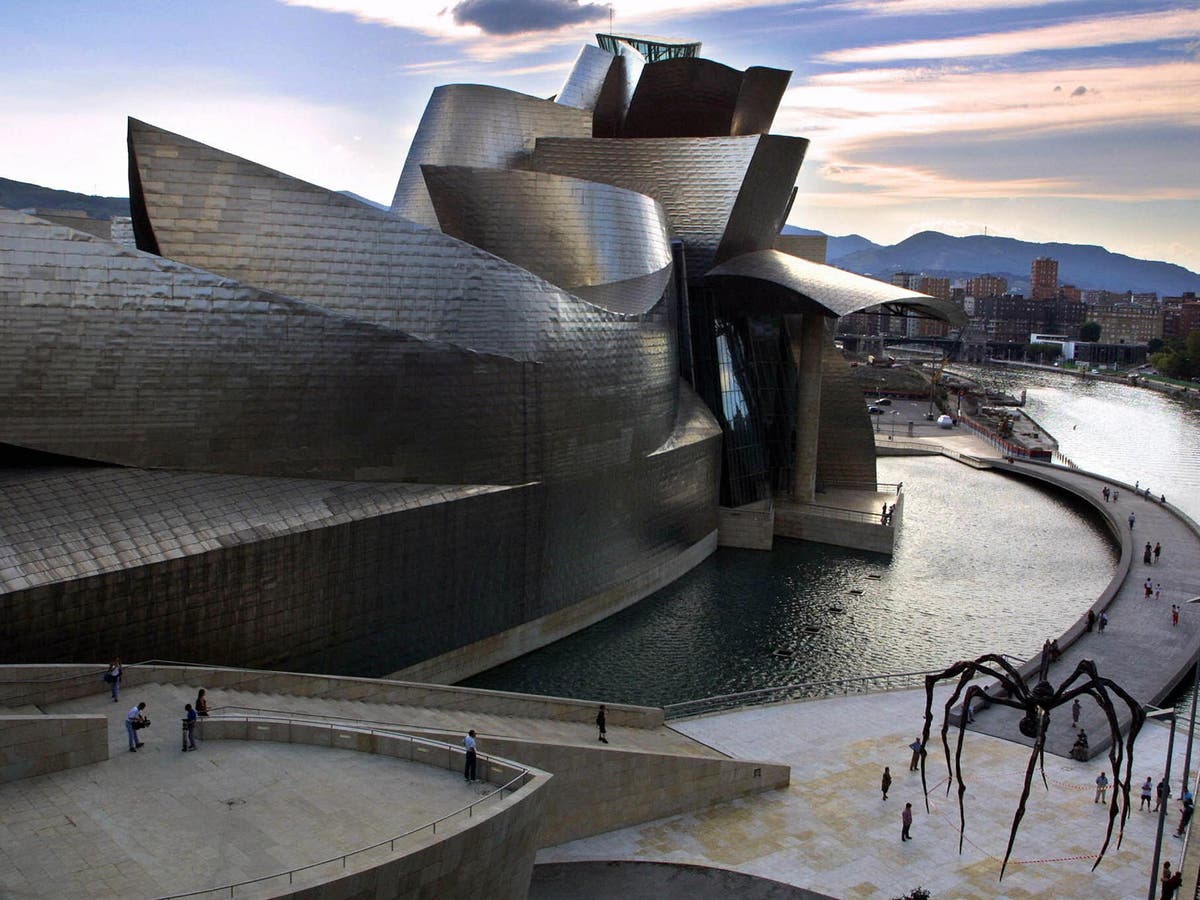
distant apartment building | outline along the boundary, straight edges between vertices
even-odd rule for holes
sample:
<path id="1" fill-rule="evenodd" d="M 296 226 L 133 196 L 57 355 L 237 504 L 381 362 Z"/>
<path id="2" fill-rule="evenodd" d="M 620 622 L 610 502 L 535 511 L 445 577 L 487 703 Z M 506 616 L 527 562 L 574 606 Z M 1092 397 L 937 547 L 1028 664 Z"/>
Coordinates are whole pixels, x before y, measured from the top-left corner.
<path id="1" fill-rule="evenodd" d="M 1082 291 L 1074 285 L 1066 284 L 1060 287 L 1058 294 L 1059 298 L 1073 302 L 1082 303 Z"/>
<path id="2" fill-rule="evenodd" d="M 985 274 L 969 279 L 966 284 L 966 295 L 977 298 L 984 297 L 998 297 L 1008 292 L 1008 283 L 1006 278 L 990 274 Z"/>
<path id="3" fill-rule="evenodd" d="M 1094 307 L 1090 310 L 1089 320 L 1097 323 L 1101 326 L 1100 341 L 1107 344 L 1145 344 L 1154 339 L 1162 339 L 1164 318 L 1161 311 L 1156 307 L 1151 308 L 1126 303 L 1118 305 Z"/>
<path id="4" fill-rule="evenodd" d="M 917 292 L 942 300 L 952 301 L 952 294 L 949 278 L 921 276 L 918 281 Z M 924 337 L 945 337 L 949 330 L 947 323 L 929 318 L 919 318 L 917 322 L 917 335 Z"/>
<path id="5" fill-rule="evenodd" d="M 1085 319 L 1087 310 L 1084 303 L 1065 299 L 1039 301 L 1019 296 L 1007 295 L 998 297 L 977 297 L 967 311 L 973 325 L 988 334 L 991 340 L 1026 343 L 1030 333 L 1075 333 Z"/>
<path id="6" fill-rule="evenodd" d="M 1031 295 L 1034 300 L 1054 300 L 1058 295 L 1058 261 L 1048 257 L 1040 257 L 1033 260 L 1031 267 Z"/>
<path id="7" fill-rule="evenodd" d="M 1082 298 L 1085 304 L 1092 306 L 1110 306 L 1124 302 L 1126 298 L 1124 294 L 1106 290 L 1100 290 L 1090 289 L 1082 292 Z"/>
<path id="8" fill-rule="evenodd" d="M 1188 292 L 1176 297 L 1163 296 L 1163 340 L 1185 339 L 1191 330 L 1200 329 L 1200 302 L 1194 292 Z"/>

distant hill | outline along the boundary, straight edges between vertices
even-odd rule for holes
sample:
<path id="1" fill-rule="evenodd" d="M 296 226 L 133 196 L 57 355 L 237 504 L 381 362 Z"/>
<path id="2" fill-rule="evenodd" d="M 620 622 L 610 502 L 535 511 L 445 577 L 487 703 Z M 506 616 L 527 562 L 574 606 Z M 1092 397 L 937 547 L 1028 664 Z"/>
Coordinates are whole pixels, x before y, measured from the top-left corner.
<path id="1" fill-rule="evenodd" d="M 1037 257 L 1046 256 L 1059 260 L 1059 284 L 1072 284 L 1082 289 L 1105 289 L 1120 292 L 1128 290 L 1178 296 L 1187 291 L 1200 292 L 1200 274 L 1171 263 L 1143 260 L 1111 252 L 1099 246 L 1058 243 L 1034 243 L 1009 238 L 979 235 L 955 238 L 935 231 L 924 231 L 892 246 L 871 245 L 845 254 L 834 251 L 834 241 L 850 240 L 869 241 L 856 235 L 845 238 L 830 238 L 828 262 L 850 271 L 886 280 L 895 272 L 906 271 L 959 280 L 978 274 L 990 273 L 1007 277 L 1013 290 L 1027 292 L 1031 262 Z"/>
<path id="2" fill-rule="evenodd" d="M 114 216 L 130 216 L 129 199 L 97 196 L 48 188 L 33 184 L 0 178 L 0 207 L 19 209 L 31 208 L 84 210 L 93 219 L 110 219 Z"/>

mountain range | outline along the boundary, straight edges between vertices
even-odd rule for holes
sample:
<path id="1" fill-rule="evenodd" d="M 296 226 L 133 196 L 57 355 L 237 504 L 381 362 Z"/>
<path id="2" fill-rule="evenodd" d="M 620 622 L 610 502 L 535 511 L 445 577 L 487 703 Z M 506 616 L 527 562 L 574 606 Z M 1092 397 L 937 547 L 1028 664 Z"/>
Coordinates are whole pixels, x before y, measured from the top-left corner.
<path id="1" fill-rule="evenodd" d="M 1058 243 L 1032 243 L 1009 238 L 982 235 L 955 237 L 933 231 L 920 232 L 892 246 L 879 245 L 860 235 L 830 236 L 818 231 L 788 225 L 784 233 L 827 236 L 827 262 L 849 271 L 889 281 L 894 272 L 907 271 L 935 277 L 949 277 L 953 283 L 986 272 L 1007 278 L 1012 291 L 1028 293 L 1030 265 L 1034 258 L 1048 256 L 1059 261 L 1059 282 L 1083 289 L 1105 289 L 1113 291 L 1157 292 L 1160 296 L 1177 296 L 1185 292 L 1200 292 L 1200 275 L 1172 263 L 1138 259 L 1111 252 L 1099 246 Z M 0 206 L 9 208 L 80 209 L 99 219 L 130 215 L 128 199 L 88 195 L 0 178 Z"/>
<path id="2" fill-rule="evenodd" d="M 1036 243 L 1001 237 L 980 235 L 956 237 L 933 231 L 923 231 L 891 246 L 879 245 L 859 235 L 828 236 L 827 262 L 840 268 L 885 280 L 902 271 L 949 278 L 954 282 L 985 273 L 1006 277 L 1013 291 L 1028 294 L 1031 263 L 1038 256 L 1058 260 L 1059 284 L 1070 284 L 1082 289 L 1101 289 L 1119 292 L 1155 292 L 1162 296 L 1178 296 L 1185 292 L 1200 292 L 1200 274 L 1171 263 L 1138 259 L 1111 252 L 1100 246 L 1059 243 Z M 784 233 L 822 235 L 817 231 L 785 225 Z"/>

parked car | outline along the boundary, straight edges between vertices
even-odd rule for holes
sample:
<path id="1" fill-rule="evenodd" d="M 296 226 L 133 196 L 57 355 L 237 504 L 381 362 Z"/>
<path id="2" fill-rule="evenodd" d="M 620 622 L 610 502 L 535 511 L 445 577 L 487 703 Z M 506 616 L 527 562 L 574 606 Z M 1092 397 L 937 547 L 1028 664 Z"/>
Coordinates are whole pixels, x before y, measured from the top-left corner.
<path id="1" fill-rule="evenodd" d="M 938 417 L 936 423 L 940 428 L 947 429 L 952 428 L 955 423 L 952 416 L 943 414 Z"/>
<path id="2" fill-rule="evenodd" d="M 875 400 L 873 405 L 880 406 L 891 406 L 893 402 L 890 398 L 884 397 Z"/>
<path id="3" fill-rule="evenodd" d="M 885 412 L 881 407 L 874 405 L 870 405 L 868 409 L 869 414 L 876 415 L 881 415 Z"/>

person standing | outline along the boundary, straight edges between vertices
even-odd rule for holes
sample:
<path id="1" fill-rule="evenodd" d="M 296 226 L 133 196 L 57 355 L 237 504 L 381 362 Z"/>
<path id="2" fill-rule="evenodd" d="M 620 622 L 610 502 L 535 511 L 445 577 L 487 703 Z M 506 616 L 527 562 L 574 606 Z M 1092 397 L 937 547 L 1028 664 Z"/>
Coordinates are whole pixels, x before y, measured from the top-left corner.
<path id="1" fill-rule="evenodd" d="M 886 802 L 888 793 L 892 783 L 892 778 L 890 774 L 890 767 L 885 766 L 882 776 L 881 783 L 882 799 Z"/>
<path id="2" fill-rule="evenodd" d="M 1143 554 L 1143 561 L 1145 565 L 1151 565 L 1152 563 L 1153 552 L 1152 545 L 1148 542 L 1146 542 Z"/>
<path id="3" fill-rule="evenodd" d="M 1157 563 L 1159 559 L 1161 552 L 1161 542 L 1156 542 L 1153 552 L 1154 562 Z"/>
<path id="4" fill-rule="evenodd" d="M 1174 627 L 1178 625 L 1179 621 L 1179 617 L 1180 609 L 1178 605 L 1172 604 L 1172 626 Z"/>
<path id="5" fill-rule="evenodd" d="M 1182 838 L 1190 821 L 1194 810 L 1194 804 L 1191 798 L 1185 794 L 1182 805 L 1181 818 L 1174 836 Z"/>
<path id="6" fill-rule="evenodd" d="M 1094 799 L 1094 803 L 1101 803 L 1106 802 L 1106 794 L 1109 783 L 1106 774 L 1102 771 L 1095 780 L 1096 788 Z"/>
<path id="7" fill-rule="evenodd" d="M 912 814 L 912 804 L 910 802 L 905 804 L 905 807 L 902 813 L 902 841 L 911 840 L 910 831 L 913 817 Z"/>
<path id="8" fill-rule="evenodd" d="M 209 717 L 209 708 L 205 689 L 200 688 L 195 703 L 195 711 L 198 717 Z"/>
<path id="9" fill-rule="evenodd" d="M 598 741 L 608 744 L 606 734 L 606 706 L 601 703 L 595 721 L 598 728 Z"/>
<path id="10" fill-rule="evenodd" d="M 1161 882 L 1162 886 L 1161 896 L 1162 900 L 1173 900 L 1182 882 L 1182 871 L 1172 873 L 1169 861 L 1164 861 L 1163 865 Z"/>
<path id="11" fill-rule="evenodd" d="M 118 702 L 120 691 L 122 672 L 122 667 L 119 657 L 115 657 L 110 664 L 104 678 L 111 688 L 111 695 L 113 702 Z"/>
<path id="12" fill-rule="evenodd" d="M 1147 776 L 1141 788 L 1141 803 L 1140 808 L 1144 808 L 1148 811 L 1150 810 L 1152 793 L 1153 793 L 1153 785 L 1152 778 Z"/>
<path id="13" fill-rule="evenodd" d="M 1071 707 L 1072 717 L 1072 726 L 1077 729 L 1081 711 L 1081 704 L 1078 697 L 1076 697 L 1073 702 Z"/>
<path id="14" fill-rule="evenodd" d="M 144 712 L 147 707 L 146 702 L 140 702 L 131 709 L 125 718 L 125 723 L 129 744 L 129 752 L 136 752 L 138 748 L 143 747 L 143 742 L 138 740 L 138 730 L 148 724 Z"/>
<path id="15" fill-rule="evenodd" d="M 477 773 L 477 762 L 476 733 L 472 728 L 463 741 L 465 748 L 464 778 L 468 783 L 475 782 Z"/>
<path id="16" fill-rule="evenodd" d="M 1161 601 L 1161 584 L 1157 583 L 1155 586 L 1155 592 L 1154 597 L 1155 601 Z"/>
<path id="17" fill-rule="evenodd" d="M 1148 576 L 1143 585 L 1145 598 L 1149 599 L 1153 592 L 1153 586 L 1152 581 Z"/>
<path id="18" fill-rule="evenodd" d="M 1089 609 L 1087 614 L 1086 623 L 1086 631 L 1090 633 L 1093 631 L 1096 620 L 1096 615 L 1094 610 Z"/>
<path id="19" fill-rule="evenodd" d="M 1102 494 L 1105 502 L 1108 503 L 1110 498 L 1110 491 L 1107 485 L 1102 490 Z"/>
<path id="20" fill-rule="evenodd" d="M 1099 617 L 1099 633 L 1103 634 L 1108 624 L 1108 618 L 1106 612 L 1102 611 Z"/>
<path id="21" fill-rule="evenodd" d="M 1156 804 L 1153 811 L 1159 811 L 1160 807 L 1164 806 L 1168 803 L 1170 795 L 1169 785 L 1164 777 L 1156 786 Z"/>
<path id="22" fill-rule="evenodd" d="M 185 714 L 182 721 L 182 745 L 181 750 L 185 752 L 191 750 L 197 750 L 194 733 L 198 715 L 191 704 L 185 704 Z"/>
<path id="23" fill-rule="evenodd" d="M 920 736 L 914 741 L 909 746 L 912 751 L 912 755 L 910 763 L 909 771 L 917 771 L 921 755 L 923 745 Z"/>

